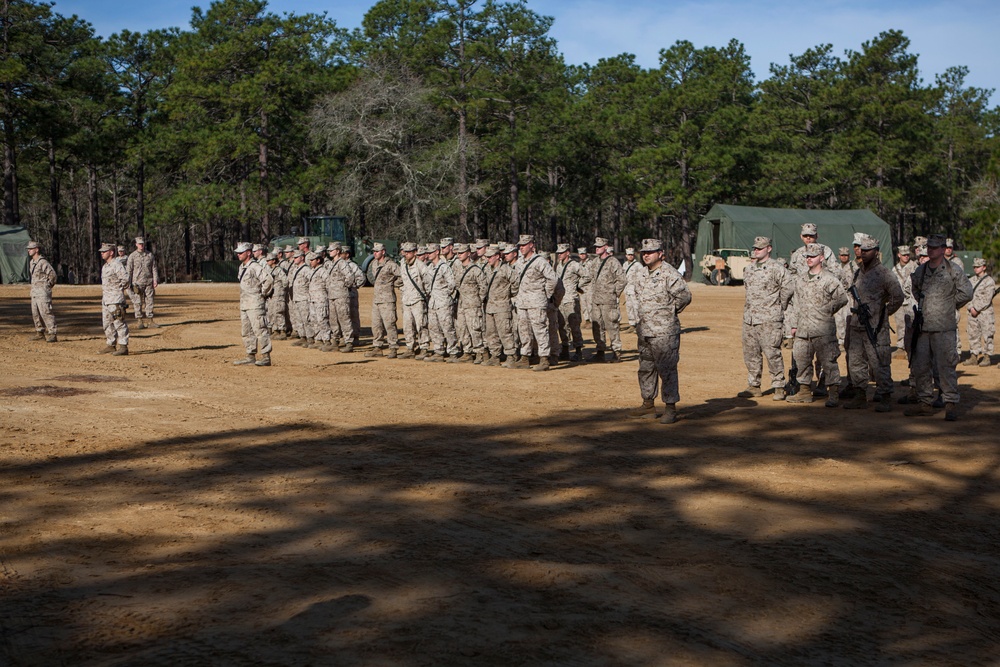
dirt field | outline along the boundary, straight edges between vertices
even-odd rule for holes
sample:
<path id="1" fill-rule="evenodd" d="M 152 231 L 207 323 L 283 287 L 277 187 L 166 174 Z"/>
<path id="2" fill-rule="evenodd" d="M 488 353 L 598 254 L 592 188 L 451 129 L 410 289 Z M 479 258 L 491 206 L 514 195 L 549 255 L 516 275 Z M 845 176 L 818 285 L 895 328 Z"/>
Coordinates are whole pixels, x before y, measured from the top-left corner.
<path id="1" fill-rule="evenodd" d="M 743 289 L 693 286 L 694 302 L 682 316 L 681 385 L 683 420 L 671 427 L 623 416 L 638 403 L 634 335 L 625 335 L 625 364 L 563 365 L 547 373 L 324 353 L 275 342 L 272 368 L 231 366 L 242 355 L 235 285 L 166 285 L 158 289 L 160 330 L 134 330 L 128 358 L 96 355 L 103 344 L 96 287 L 56 287 L 59 344 L 32 343 L 27 286 L 0 286 L 0 663 L 12 665 L 925 665 L 1000 665 L 1000 445 L 1000 369 L 962 367 L 960 422 L 904 419 L 898 405 L 890 415 L 734 398 L 746 383 L 739 342 Z M 362 290 L 362 320 L 367 327 L 369 290 Z M 904 377 L 905 361 L 894 361 L 894 377 Z"/>

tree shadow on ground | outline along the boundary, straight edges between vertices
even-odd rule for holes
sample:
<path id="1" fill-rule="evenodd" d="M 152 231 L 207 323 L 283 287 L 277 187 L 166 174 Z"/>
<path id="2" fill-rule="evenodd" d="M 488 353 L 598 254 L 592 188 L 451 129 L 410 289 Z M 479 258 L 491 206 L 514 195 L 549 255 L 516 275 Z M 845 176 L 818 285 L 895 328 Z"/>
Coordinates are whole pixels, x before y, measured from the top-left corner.
<path id="1" fill-rule="evenodd" d="M 727 399 L 692 408 L 691 418 L 668 428 L 649 421 L 612 420 L 606 412 L 567 411 L 539 420 L 449 426 L 380 424 L 349 430 L 302 422 L 142 441 L 123 449 L 64 454 L 0 468 L 4 534 L 30 535 L 41 518 L 87 530 L 51 529 L 45 540 L 21 540 L 19 550 L 0 550 L 2 638 L 8 664 L 191 664 L 792 665 L 994 664 L 1000 647 L 1000 532 L 996 511 L 1000 447 L 991 436 L 995 415 L 973 413 L 958 435 L 942 421 L 895 420 L 886 437 L 869 437 L 877 415 L 808 408 L 756 411 L 741 399 Z M 26 479 L 45 480 L 50 494 L 27 494 Z M 16 562 L 38 563 L 30 577 L 11 570 Z M 873 481 L 861 489 L 850 482 L 862 471 Z"/>

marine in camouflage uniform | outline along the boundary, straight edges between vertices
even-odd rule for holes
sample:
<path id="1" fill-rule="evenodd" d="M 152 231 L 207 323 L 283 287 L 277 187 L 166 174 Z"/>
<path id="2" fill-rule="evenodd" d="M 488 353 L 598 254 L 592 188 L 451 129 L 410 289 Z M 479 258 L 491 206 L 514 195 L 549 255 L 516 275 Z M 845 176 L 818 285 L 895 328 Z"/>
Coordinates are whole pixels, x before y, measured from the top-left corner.
<path id="1" fill-rule="evenodd" d="M 483 256 L 487 263 L 484 270 L 487 283 L 485 303 L 484 341 L 490 356 L 483 364 L 487 366 L 496 366 L 501 364 L 501 355 L 506 355 L 503 366 L 512 367 L 515 362 L 516 349 L 512 323 L 512 300 L 516 293 L 515 285 L 517 278 L 514 268 L 503 260 L 499 248 L 487 248 Z"/>
<path id="2" fill-rule="evenodd" d="M 853 279 L 854 273 L 856 266 L 854 262 L 850 261 L 850 253 L 848 247 L 840 247 L 838 251 L 838 257 L 839 261 L 835 263 L 834 267 L 839 274 L 846 289 Z M 835 319 L 838 343 L 844 346 L 846 335 L 848 317 L 850 313 L 850 305 L 849 303 L 835 313 Z"/>
<path id="3" fill-rule="evenodd" d="M 771 379 L 770 385 L 773 389 L 773 400 L 782 400 L 786 397 L 784 388 L 786 384 L 781 346 L 785 310 L 793 294 L 792 277 L 782 263 L 771 257 L 772 241 L 769 237 L 757 236 L 751 253 L 754 260 L 744 271 L 745 299 L 742 333 L 742 346 L 747 373 L 748 387 L 737 395 L 745 398 L 762 396 L 761 384 L 764 360 L 766 359 Z"/>
<path id="4" fill-rule="evenodd" d="M 852 300 L 852 315 L 848 337 L 848 372 L 853 390 L 853 398 L 844 407 L 850 409 L 864 408 L 867 404 L 866 391 L 871 375 L 876 379 L 877 412 L 889 412 L 893 386 L 891 371 L 891 340 L 889 330 L 889 319 L 901 306 L 904 301 L 903 291 L 893 273 L 879 262 L 879 242 L 868 235 L 862 237 L 860 246 L 862 262 L 852 283 L 861 299 L 860 304 Z M 872 344 L 860 314 L 862 305 L 866 306 L 870 316 L 870 326 L 874 329 L 877 345 Z"/>
<path id="5" fill-rule="evenodd" d="M 310 346 L 325 352 L 333 351 L 334 347 L 331 341 L 331 334 L 329 310 L 327 280 L 331 267 L 329 263 L 324 264 L 322 254 L 314 251 L 305 256 L 312 270 L 312 275 L 309 285 L 309 301 L 308 338 L 312 340 Z"/>
<path id="6" fill-rule="evenodd" d="M 581 311 L 580 296 L 590 283 L 589 274 L 578 260 L 571 255 L 569 243 L 557 245 L 557 264 L 555 268 L 556 273 L 564 285 L 565 293 L 559 306 L 558 315 L 559 335 L 562 349 L 561 358 L 578 362 L 583 360 L 582 352 L 584 344 L 581 326 Z M 570 356 L 569 351 L 571 344 L 575 352 Z M 639 266 L 638 271 L 644 271 L 643 267 Z M 633 283 L 633 300 L 635 299 Z"/>
<path id="7" fill-rule="evenodd" d="M 801 226 L 800 237 L 804 244 L 792 252 L 789 259 L 788 268 L 794 280 L 797 275 L 807 272 L 806 258 L 804 252 L 809 243 L 819 245 L 822 250 L 825 267 L 834 267 L 834 257 L 832 249 L 822 244 L 817 243 L 818 235 L 818 226 L 813 223 L 806 223 Z M 786 311 L 784 327 L 784 337 L 789 339 L 793 337 L 790 330 L 796 307 L 794 296 Z"/>
<path id="8" fill-rule="evenodd" d="M 521 235 L 518 242 L 520 259 L 513 265 L 518 274 L 515 302 L 518 314 L 518 325 L 521 350 L 521 358 L 514 364 L 515 368 L 529 368 L 532 349 L 533 345 L 537 347 L 539 362 L 532 370 L 545 371 L 550 368 L 552 362 L 549 358 L 551 353 L 548 309 L 556 292 L 558 279 L 552 266 L 535 251 L 534 237 L 530 235 Z"/>
<path id="9" fill-rule="evenodd" d="M 583 320 L 589 323 L 591 319 L 592 301 L 592 283 L 588 282 L 580 296 L 581 310 L 581 316 Z M 594 259 L 588 252 L 587 247 L 581 247 L 577 249 L 577 257 L 582 270 L 589 275 L 591 270 L 591 265 Z"/>
<path id="10" fill-rule="evenodd" d="M 331 329 L 331 346 L 348 354 L 353 351 L 354 341 L 359 335 L 355 330 L 351 311 L 350 288 L 355 284 L 356 280 L 347 264 L 354 264 L 342 256 L 342 245 L 338 242 L 332 242 L 328 248 L 328 254 L 330 261 L 330 268 L 326 277 L 328 294 Z M 338 348 L 338 340 L 342 343 L 344 347 Z"/>
<path id="11" fill-rule="evenodd" d="M 52 307 L 52 290 L 57 282 L 57 274 L 49 262 L 41 255 L 41 247 L 36 241 L 30 241 L 27 246 L 27 251 L 30 258 L 29 269 L 31 284 L 30 290 L 31 308 L 36 334 L 34 340 L 45 340 L 50 343 L 57 341 L 57 329 Z"/>
<path id="12" fill-rule="evenodd" d="M 839 277 L 823 268 L 824 249 L 820 244 L 810 243 L 802 250 L 807 264 L 807 270 L 798 273 L 794 280 L 793 299 L 798 305 L 792 318 L 791 328 L 794 338 L 793 357 L 798 369 L 798 381 L 800 385 L 796 393 L 788 396 L 786 400 L 793 403 L 812 403 L 813 358 L 817 361 L 828 388 L 829 395 L 826 405 L 831 408 L 839 404 L 838 394 L 840 377 L 837 361 L 840 351 L 836 338 L 835 312 L 847 303 L 847 294 Z"/>
<path id="13" fill-rule="evenodd" d="M 423 342 L 421 335 L 426 329 L 427 286 L 425 282 L 424 265 L 417 257 L 417 244 L 410 242 L 405 242 L 400 245 L 403 258 L 400 267 L 403 326 L 402 326 L 406 349 L 399 355 L 403 358 L 415 358 Z"/>
<path id="14" fill-rule="evenodd" d="M 678 419 L 676 405 L 680 397 L 677 371 L 681 328 L 678 315 L 691 301 L 692 296 L 682 276 L 668 263 L 663 260 L 662 243 L 654 239 L 644 239 L 639 251 L 645 268 L 636 279 L 636 291 L 638 310 L 636 328 L 639 357 L 638 379 L 643 405 L 629 414 L 634 417 L 655 416 L 654 403 L 658 390 L 666 406 L 659 422 L 666 424 L 674 423 Z"/>
<path id="15" fill-rule="evenodd" d="M 991 357 L 994 351 L 995 319 L 993 304 L 993 300 L 996 288 L 995 280 L 988 274 L 986 262 L 983 258 L 975 258 L 973 268 L 975 279 L 972 283 L 973 291 L 973 296 L 968 306 L 967 336 L 969 340 L 971 355 L 966 364 L 970 365 L 977 364 L 982 367 L 991 366 Z"/>
<path id="16" fill-rule="evenodd" d="M 272 332 L 272 338 L 282 340 L 286 338 L 285 330 L 287 326 L 285 317 L 288 282 L 287 274 L 279 262 L 277 253 L 271 253 L 266 256 L 267 270 L 271 275 L 273 283 L 273 292 L 266 302 L 268 319 Z"/>
<path id="17" fill-rule="evenodd" d="M 353 333 L 352 339 L 344 342 L 355 346 L 359 344 L 361 327 L 360 320 L 358 289 L 365 285 L 365 276 L 359 265 L 351 260 L 351 246 L 343 245 L 341 251 L 341 257 L 344 261 L 340 268 L 349 280 L 349 310 Z"/>
<path id="18" fill-rule="evenodd" d="M 478 364 L 484 362 L 483 317 L 483 305 L 488 289 L 486 277 L 482 267 L 472 261 L 471 250 L 467 244 L 461 243 L 454 246 L 460 263 L 455 279 L 458 296 L 456 327 L 456 336 L 460 340 L 463 353 L 461 357 L 453 357 L 448 361 L 471 361 Z"/>
<path id="19" fill-rule="evenodd" d="M 238 275 L 240 291 L 241 334 L 247 355 L 244 359 L 235 361 L 233 365 L 246 365 L 271 366 L 270 353 L 272 348 L 270 336 L 270 328 L 266 314 L 266 300 L 273 291 L 273 279 L 269 271 L 252 258 L 252 246 L 248 243 L 241 243 L 234 249 L 241 263 Z M 260 358 L 256 356 L 259 352 Z"/>
<path id="20" fill-rule="evenodd" d="M 128 354 L 129 328 L 125 318 L 125 290 L 130 282 L 127 271 L 115 257 L 116 249 L 113 244 L 102 244 L 100 251 L 104 264 L 102 268 L 102 321 L 106 339 L 106 346 L 99 353 L 110 353 L 116 356 L 124 356 Z"/>
<path id="21" fill-rule="evenodd" d="M 306 254 L 301 249 L 293 252 L 293 265 L 289 273 L 288 286 L 289 291 L 288 302 L 293 328 L 297 338 L 291 345 L 295 346 L 308 346 L 309 285 L 313 273 L 312 269 L 305 261 Z"/>
<path id="22" fill-rule="evenodd" d="M 458 347 L 453 314 L 453 296 L 455 288 L 454 274 L 448 261 L 441 256 L 437 244 L 427 244 L 428 258 L 427 274 L 428 290 L 428 323 L 431 341 L 434 351 L 433 356 L 428 356 L 425 361 L 441 362 L 445 360 L 445 354 L 456 356 L 458 352 Z"/>
<path id="23" fill-rule="evenodd" d="M 154 255 L 150 252 L 145 250 L 145 242 L 142 236 L 135 239 L 136 249 L 129 256 L 126 263 L 126 270 L 129 281 L 128 287 L 131 291 L 134 311 L 136 320 L 140 328 L 157 327 L 153 320 L 154 314 L 154 292 L 159 283 L 157 265 Z"/>
<path id="24" fill-rule="evenodd" d="M 905 350 L 906 344 L 907 316 L 912 313 L 912 308 L 915 304 L 911 296 L 907 296 L 907 288 L 912 273 L 918 263 L 911 260 L 910 246 L 902 245 L 897 248 L 897 257 L 898 261 L 892 269 L 893 274 L 904 293 L 904 302 L 901 308 L 897 310 L 894 316 L 896 327 L 896 347 L 901 350 Z"/>
<path id="25" fill-rule="evenodd" d="M 626 314 L 629 328 L 634 327 L 637 319 L 637 301 L 635 293 L 635 279 L 643 268 L 640 262 L 636 260 L 634 248 L 626 248 L 625 252 L 626 260 L 622 266 L 626 281 L 624 291 L 625 298 Z"/>
<path id="26" fill-rule="evenodd" d="M 919 338 L 911 343 L 911 368 L 919 403 L 903 412 L 907 416 L 927 416 L 934 414 L 933 399 L 934 387 L 933 372 L 936 368 L 942 398 L 945 403 L 945 420 L 957 421 L 957 407 L 960 397 L 958 389 L 956 367 L 958 360 L 955 340 L 957 336 L 957 310 L 970 301 L 973 295 L 972 285 L 962 270 L 945 258 L 945 237 L 936 233 L 928 238 L 927 249 L 929 260 L 916 268 L 911 277 L 913 294 L 923 313 L 923 323 Z"/>
<path id="27" fill-rule="evenodd" d="M 388 358 L 397 358 L 398 338 L 395 289 L 402 286 L 400 266 L 386 255 L 384 244 L 376 242 L 373 246 L 373 258 L 368 267 L 368 280 L 373 286 L 371 325 L 373 337 L 372 350 L 366 353 L 365 357 L 383 356 L 382 348 L 389 347 Z"/>
<path id="28" fill-rule="evenodd" d="M 609 253 L 608 240 L 598 237 L 594 243 L 597 257 L 591 265 L 591 319 L 593 336 L 596 346 L 596 354 L 592 357 L 592 361 L 619 361 L 622 347 L 619 325 L 620 319 L 620 297 L 625 287 L 625 277 L 620 261 Z M 612 355 L 606 359 L 607 337 L 610 341 Z"/>

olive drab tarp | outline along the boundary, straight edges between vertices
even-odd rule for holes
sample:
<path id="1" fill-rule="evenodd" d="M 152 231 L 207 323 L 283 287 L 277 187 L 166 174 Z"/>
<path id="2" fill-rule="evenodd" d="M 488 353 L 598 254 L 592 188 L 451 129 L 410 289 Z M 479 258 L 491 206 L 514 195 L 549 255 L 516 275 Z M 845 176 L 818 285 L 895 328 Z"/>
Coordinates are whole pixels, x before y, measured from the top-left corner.
<path id="1" fill-rule="evenodd" d="M 839 247 L 849 247 L 853 259 L 853 239 L 856 232 L 868 234 L 879 241 L 882 263 L 891 268 L 895 260 L 895 250 L 892 246 L 890 226 L 869 210 L 813 210 L 768 208 L 717 204 L 700 220 L 695 248 L 697 261 L 717 248 L 734 248 L 750 250 L 757 236 L 771 237 L 773 244 L 772 256 L 788 258 L 794 250 L 803 245 L 800 235 L 803 223 L 815 223 L 818 230 L 818 242 L 829 246 L 836 256 Z"/>
<path id="2" fill-rule="evenodd" d="M 30 281 L 29 270 L 29 258 L 27 252 L 27 245 L 31 239 L 26 227 L 0 225 L 0 282 L 5 284 L 24 283 Z"/>

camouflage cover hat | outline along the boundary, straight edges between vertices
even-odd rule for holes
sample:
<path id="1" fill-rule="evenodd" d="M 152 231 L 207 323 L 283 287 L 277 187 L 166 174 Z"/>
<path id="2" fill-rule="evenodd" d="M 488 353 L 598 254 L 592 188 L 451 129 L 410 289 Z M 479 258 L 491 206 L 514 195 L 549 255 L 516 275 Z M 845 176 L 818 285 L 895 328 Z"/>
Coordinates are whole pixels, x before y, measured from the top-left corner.
<path id="1" fill-rule="evenodd" d="M 277 261 L 278 257 L 276 252 L 272 252 L 267 254 L 266 259 L 268 261 Z"/>
<path id="2" fill-rule="evenodd" d="M 310 242 L 309 238 L 307 237 L 298 237 L 297 242 L 296 240 L 296 245 L 309 244 Z"/>
<path id="3" fill-rule="evenodd" d="M 804 223 L 801 227 L 800 235 L 806 235 L 817 236 L 817 225 L 813 223 Z"/>
<path id="4" fill-rule="evenodd" d="M 248 242 L 240 242 L 233 251 L 237 254 L 240 254 L 244 252 L 248 252 L 252 250 L 252 245 Z"/>
<path id="5" fill-rule="evenodd" d="M 123 245 L 119 245 L 118 244 L 117 249 L 120 252 L 124 252 L 126 251 L 126 247 Z"/>
<path id="6" fill-rule="evenodd" d="M 557 244 L 556 252 L 559 254 L 570 251 L 570 244 L 566 243 Z"/>
<path id="7" fill-rule="evenodd" d="M 458 254 L 464 253 L 470 251 L 469 245 L 465 243 L 458 243 L 454 245 L 454 251 Z"/>
<path id="8" fill-rule="evenodd" d="M 596 237 L 593 245 L 596 248 L 604 247 L 609 245 L 607 239 L 600 237 Z"/>
<path id="9" fill-rule="evenodd" d="M 853 239 L 853 245 L 860 246 L 862 242 L 862 238 L 866 235 L 861 232 L 855 232 Z"/>
<path id="10" fill-rule="evenodd" d="M 314 246 L 313 251 L 317 253 L 323 253 L 326 251 L 326 247 L 321 244 L 316 244 L 318 245 Z"/>
<path id="11" fill-rule="evenodd" d="M 340 249 L 340 252 L 344 254 L 351 254 L 352 250 L 352 246 L 345 244 L 343 244 Z"/>
<path id="12" fill-rule="evenodd" d="M 868 235 L 862 235 L 860 246 L 861 251 L 866 251 L 880 249 L 879 241 L 872 237 Z"/>
<path id="13" fill-rule="evenodd" d="M 973 259 L 973 267 L 985 267 L 986 265 L 986 260 L 981 257 L 977 257 Z"/>
<path id="14" fill-rule="evenodd" d="M 518 248 L 517 244 L 511 243 L 507 243 L 503 251 L 503 254 L 510 254 L 518 252 Z"/>
<path id="15" fill-rule="evenodd" d="M 816 243 L 810 243 L 805 246 L 804 255 L 807 257 L 823 256 L 823 249 L 821 245 Z"/>
<path id="16" fill-rule="evenodd" d="M 37 242 L 32 240 L 27 244 L 26 249 L 37 249 L 41 247 L 39 243 Z"/>
<path id="17" fill-rule="evenodd" d="M 477 249 L 487 248 L 490 244 L 488 239 L 476 239 L 474 247 Z"/>
<path id="18" fill-rule="evenodd" d="M 578 254 L 587 254 L 589 250 L 585 247 L 579 247 L 577 250 Z"/>
<path id="19" fill-rule="evenodd" d="M 424 255 L 428 253 L 427 248 L 425 244 L 418 244 L 417 247 L 416 253 L 419 255 Z"/>
<path id="20" fill-rule="evenodd" d="M 285 254 L 286 253 L 293 253 L 295 249 L 290 245 L 286 245 L 284 249 Z"/>
<path id="21" fill-rule="evenodd" d="M 437 251 L 440 249 L 438 244 L 434 243 L 428 243 L 425 247 L 426 254 L 432 253 Z"/>
<path id="22" fill-rule="evenodd" d="M 417 249 L 417 245 L 413 242 L 403 242 L 400 247 L 402 252 L 415 252 Z"/>
<path id="23" fill-rule="evenodd" d="M 838 250 L 838 255 L 849 255 L 850 253 L 849 248 L 845 246 L 844 247 L 840 247 Z"/>
<path id="24" fill-rule="evenodd" d="M 951 248 L 955 247 L 954 246 L 954 242 L 952 238 L 946 238 L 946 247 Z"/>
<path id="25" fill-rule="evenodd" d="M 927 246 L 927 237 L 921 236 L 917 236 L 914 240 L 914 246 Z"/>
<path id="26" fill-rule="evenodd" d="M 449 237 L 441 238 L 439 244 L 440 248 L 443 248 L 449 245 L 453 245 L 453 238 Z"/>
<path id="27" fill-rule="evenodd" d="M 116 245 L 109 243 L 103 243 L 98 251 L 101 253 L 108 252 L 112 252 L 116 251 Z"/>
<path id="28" fill-rule="evenodd" d="M 305 253 L 301 250 L 297 250 L 293 251 L 293 258 L 305 257 Z"/>
<path id="29" fill-rule="evenodd" d="M 521 234 L 517 243 L 518 246 L 530 244 L 534 244 L 534 236 L 526 234 Z"/>
<path id="30" fill-rule="evenodd" d="M 321 255 L 315 251 L 311 251 L 305 255 L 307 261 L 319 260 L 321 257 Z"/>
<path id="31" fill-rule="evenodd" d="M 763 236 L 757 236 L 754 241 L 753 248 L 757 249 L 761 249 L 773 245 L 772 241 L 769 237 Z"/>
<path id="32" fill-rule="evenodd" d="M 915 253 L 917 257 L 924 257 L 928 256 L 927 247 L 923 245 L 919 245 L 921 246 L 916 246 Z"/>
<path id="33" fill-rule="evenodd" d="M 488 258 L 493 257 L 499 255 L 499 249 L 492 246 L 488 246 L 484 252 L 484 256 Z"/>
<path id="34" fill-rule="evenodd" d="M 252 250 L 255 252 L 258 251 L 262 251 L 266 250 L 266 247 L 262 244 L 253 244 Z"/>
<path id="35" fill-rule="evenodd" d="M 629 247 L 625 249 L 625 254 L 628 255 L 634 255 L 635 253 L 635 249 L 631 247 Z"/>
<path id="36" fill-rule="evenodd" d="M 372 252 L 379 251 L 384 251 L 385 247 L 383 243 L 379 242 L 375 242 L 372 247 Z"/>
<path id="37" fill-rule="evenodd" d="M 662 244 L 660 240 L 654 239 L 644 239 L 642 242 L 640 251 L 643 253 L 648 252 L 654 252 L 662 250 Z"/>
<path id="38" fill-rule="evenodd" d="M 330 251 L 340 251 L 342 246 L 342 244 L 338 241 L 334 241 L 329 244 L 328 249 Z"/>
<path id="39" fill-rule="evenodd" d="M 928 237 L 927 244 L 927 248 L 934 247 L 946 247 L 947 241 L 945 236 L 941 234 L 932 234 Z"/>
<path id="40" fill-rule="evenodd" d="M 897 249 L 897 254 L 902 255 L 911 255 L 910 246 L 906 245 L 900 245 Z"/>
<path id="41" fill-rule="evenodd" d="M 140 236 L 139 236 L 135 238 L 135 244 L 145 244 L 145 242 L 144 237 Z"/>

